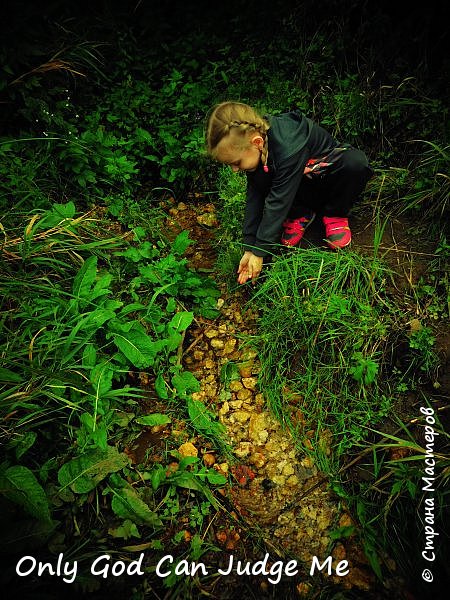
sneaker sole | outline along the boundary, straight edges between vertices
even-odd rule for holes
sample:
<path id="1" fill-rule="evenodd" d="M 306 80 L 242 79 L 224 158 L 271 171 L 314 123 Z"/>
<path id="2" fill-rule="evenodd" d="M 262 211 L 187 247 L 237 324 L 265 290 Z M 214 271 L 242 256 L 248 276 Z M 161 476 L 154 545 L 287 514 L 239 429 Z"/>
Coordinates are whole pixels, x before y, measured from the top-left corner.
<path id="1" fill-rule="evenodd" d="M 316 217 L 316 213 L 312 213 L 312 215 L 308 222 L 307 222 L 303 228 L 303 232 L 305 232 L 308 227 L 309 227 Z M 303 234 L 302 237 L 298 243 L 294 245 L 284 244 L 282 241 L 282 245 L 287 248 L 296 248 L 301 242 L 303 238 Z"/>
<path id="2" fill-rule="evenodd" d="M 334 250 L 338 250 L 346 248 L 351 245 L 351 240 L 344 245 L 340 246 L 331 241 L 326 238 L 324 238 L 324 240 L 329 247 Z"/>

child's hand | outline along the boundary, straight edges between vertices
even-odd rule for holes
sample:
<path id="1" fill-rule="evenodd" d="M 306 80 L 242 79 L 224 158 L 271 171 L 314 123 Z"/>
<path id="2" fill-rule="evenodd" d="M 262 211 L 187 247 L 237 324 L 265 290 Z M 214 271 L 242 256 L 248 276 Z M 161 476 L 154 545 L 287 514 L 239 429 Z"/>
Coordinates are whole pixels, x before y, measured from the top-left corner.
<path id="1" fill-rule="evenodd" d="M 238 282 L 242 284 L 246 283 L 250 278 L 255 282 L 262 269 L 263 263 L 263 257 L 256 256 L 251 251 L 246 251 L 241 259 L 238 269 Z"/>

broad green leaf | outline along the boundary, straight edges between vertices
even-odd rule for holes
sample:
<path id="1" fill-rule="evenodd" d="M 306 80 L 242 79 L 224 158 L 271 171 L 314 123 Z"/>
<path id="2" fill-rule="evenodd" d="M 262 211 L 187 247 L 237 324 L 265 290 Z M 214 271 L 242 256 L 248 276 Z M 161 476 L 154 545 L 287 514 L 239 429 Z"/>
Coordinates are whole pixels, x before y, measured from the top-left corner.
<path id="1" fill-rule="evenodd" d="M 148 234 L 148 232 L 144 227 L 140 226 L 137 226 L 132 229 L 135 239 L 139 240 L 140 241 L 145 238 Z"/>
<path id="2" fill-rule="evenodd" d="M 177 332 L 181 332 L 185 330 L 189 327 L 193 320 L 194 314 L 191 312 L 183 311 L 185 312 L 179 312 L 174 315 L 170 322 L 168 326 L 174 328 Z"/>
<path id="3" fill-rule="evenodd" d="M 147 307 L 147 311 L 145 315 L 145 320 L 153 325 L 154 327 L 158 325 L 164 316 L 165 317 L 164 311 L 157 305 L 153 304 L 153 305 Z"/>
<path id="4" fill-rule="evenodd" d="M 107 299 L 104 303 L 103 308 L 108 310 L 115 311 L 123 306 L 123 302 L 118 300 L 112 299 Z"/>
<path id="5" fill-rule="evenodd" d="M 175 332 L 167 338 L 165 338 L 165 343 L 167 348 L 169 352 L 176 350 L 178 348 L 182 341 L 182 337 L 180 333 L 176 332 Z"/>
<path id="6" fill-rule="evenodd" d="M 137 127 L 135 131 L 135 136 L 138 141 L 142 141 L 151 144 L 153 143 L 153 138 L 151 134 L 146 130 L 142 128 L 138 127 Z"/>
<path id="7" fill-rule="evenodd" d="M 240 379 L 240 374 L 239 369 L 237 364 L 231 361 L 226 362 L 221 368 L 220 373 L 220 381 L 228 386 L 231 381 Z"/>
<path id="8" fill-rule="evenodd" d="M 136 321 L 128 321 L 124 322 L 117 318 L 115 318 L 108 322 L 108 330 L 114 333 L 118 333 L 122 334 L 129 333 L 133 328 L 139 330 L 140 327 L 141 333 L 145 333 L 143 327 Z"/>
<path id="9" fill-rule="evenodd" d="M 116 424 L 120 427 L 124 428 L 128 426 L 131 421 L 135 418 L 135 413 L 130 413 L 117 410 L 116 411 L 115 409 L 113 418 L 111 422 L 112 424 Z"/>
<path id="10" fill-rule="evenodd" d="M 130 519 L 126 519 L 121 526 L 119 526 L 116 528 L 111 528 L 107 531 L 112 537 L 117 538 L 122 538 L 126 540 L 132 537 L 137 537 L 137 538 L 141 537 L 139 532 L 136 526 Z"/>
<path id="11" fill-rule="evenodd" d="M 75 215 L 76 211 L 75 204 L 71 201 L 63 204 L 53 204 L 52 209 L 48 211 L 40 221 L 39 220 L 38 229 L 53 227 L 58 224 L 62 221 L 66 219 L 72 219 Z"/>
<path id="12" fill-rule="evenodd" d="M 185 252 L 189 245 L 193 243 L 193 241 L 189 239 L 189 231 L 185 231 L 180 232 L 172 244 L 172 251 L 176 254 L 181 255 Z"/>
<path id="13" fill-rule="evenodd" d="M 112 386 L 112 382 L 114 371 L 109 362 L 103 361 L 95 366 L 90 373 L 90 380 L 95 392 L 96 397 L 100 397 L 106 394 L 111 390 Z"/>
<path id="14" fill-rule="evenodd" d="M 91 369 L 95 366 L 96 362 L 96 350 L 95 346 L 91 343 L 90 343 L 85 346 L 83 353 L 82 359 L 82 363 L 83 367 L 87 369 Z"/>
<path id="15" fill-rule="evenodd" d="M 227 484 L 227 478 L 223 475 L 213 470 L 209 470 L 206 475 L 206 478 L 210 484 L 223 485 Z"/>
<path id="16" fill-rule="evenodd" d="M 0 473 L 0 493 L 13 502 L 22 506 L 26 512 L 41 521 L 51 522 L 48 500 L 44 490 L 32 472 L 26 467 L 19 465 L 11 467 Z"/>
<path id="17" fill-rule="evenodd" d="M 15 453 L 18 461 L 34 444 L 37 438 L 37 433 L 33 431 L 28 431 L 19 438 L 15 443 Z"/>
<path id="18" fill-rule="evenodd" d="M 203 493 L 213 506 L 217 508 L 217 502 L 210 490 L 207 486 L 202 484 L 200 480 L 194 474 L 187 471 L 176 471 L 174 475 L 168 478 L 168 482 L 173 483 L 179 487 L 197 491 Z"/>
<path id="19" fill-rule="evenodd" d="M 125 335 L 113 334 L 114 342 L 119 349 L 131 363 L 133 365 L 138 368 L 143 368 L 151 366 L 154 362 L 154 359 L 160 350 L 164 347 L 164 343 L 160 340 L 155 342 L 147 335 L 136 330 L 132 330 Z"/>
<path id="20" fill-rule="evenodd" d="M 159 256 L 160 252 L 157 248 L 155 248 L 151 242 L 147 241 L 146 241 L 142 243 L 141 243 L 138 249 L 139 253 L 140 254 L 142 258 L 151 259 L 155 258 L 155 257 Z"/>
<path id="21" fill-rule="evenodd" d="M 110 273 L 106 273 L 99 278 L 96 282 L 93 290 L 92 291 L 90 299 L 93 300 L 101 296 L 106 295 L 110 292 L 109 286 L 113 279 L 113 277 Z"/>
<path id="22" fill-rule="evenodd" d="M 115 312 L 112 310 L 104 308 L 98 308 L 90 313 L 88 323 L 89 327 L 93 325 L 97 330 L 106 322 L 116 316 Z"/>
<path id="23" fill-rule="evenodd" d="M 200 461 L 201 460 L 197 457 L 193 456 L 184 456 L 179 460 L 178 469 L 177 473 L 178 472 L 185 471 L 188 466 L 199 463 Z M 175 451 L 174 454 L 176 453 L 179 457 L 180 456 L 178 452 Z"/>
<path id="24" fill-rule="evenodd" d="M 71 201 L 61 204 L 56 204 L 58 203 L 53 204 L 52 208 L 52 212 L 58 215 L 64 219 L 68 218 L 70 219 L 74 217 L 76 212 L 75 204 Z"/>
<path id="25" fill-rule="evenodd" d="M 171 313 L 175 312 L 176 308 L 176 299 L 171 296 L 167 299 L 166 308 L 166 312 L 170 314 Z"/>
<path id="26" fill-rule="evenodd" d="M 207 434 L 221 434 L 224 430 L 223 425 L 214 419 L 214 416 L 201 401 L 188 398 L 187 401 L 188 412 L 193 426 L 197 429 L 202 431 Z"/>
<path id="27" fill-rule="evenodd" d="M 132 303 L 125 305 L 117 316 L 121 318 L 125 317 L 128 313 L 135 312 L 145 310 L 147 309 L 147 307 L 141 303 L 135 302 L 136 303 Z"/>
<path id="28" fill-rule="evenodd" d="M 174 474 L 168 477 L 168 482 L 174 483 L 176 485 L 188 489 L 199 491 L 203 491 L 204 486 L 202 484 L 193 474 L 186 471 L 176 471 Z"/>
<path id="29" fill-rule="evenodd" d="M 123 453 L 119 453 L 115 447 L 108 446 L 106 450 L 90 450 L 80 456 L 73 459 L 61 467 L 58 473 L 58 481 L 63 488 L 70 487 L 72 491 L 79 494 L 88 492 L 95 488 L 99 482 L 103 480 L 109 474 L 120 470 L 129 463 L 129 458 Z"/>
<path id="30" fill-rule="evenodd" d="M 50 472 L 57 469 L 58 465 L 57 462 L 57 458 L 53 457 L 49 459 L 40 467 L 39 472 L 39 476 L 40 478 L 44 483 L 47 482 L 49 475 Z"/>
<path id="31" fill-rule="evenodd" d="M 187 371 L 185 371 L 180 374 L 172 376 L 172 384 L 176 389 L 179 395 L 183 396 L 187 394 L 192 392 L 196 392 L 200 390 L 200 384 L 193 374 Z"/>
<path id="32" fill-rule="evenodd" d="M 89 298 L 91 289 L 97 274 L 97 256 L 91 256 L 87 258 L 75 277 L 73 284 L 73 295 L 77 298 Z"/>
<path id="33" fill-rule="evenodd" d="M 211 417 L 209 412 L 203 402 L 189 398 L 187 402 L 189 416 L 191 420 L 195 425 L 196 428 L 201 430 L 210 429 L 211 425 Z"/>
<path id="34" fill-rule="evenodd" d="M 161 464 L 156 464 L 150 473 L 150 478 L 153 490 L 156 491 L 162 483 L 164 483 L 167 479 L 166 472 L 164 468 Z"/>
<path id="35" fill-rule="evenodd" d="M 16 373 L 6 368 L 2 367 L 0 367 L 0 382 L 7 382 L 20 383 L 23 381 L 23 377 L 22 377 Z"/>
<path id="36" fill-rule="evenodd" d="M 156 526 L 162 525 L 161 521 L 156 513 L 150 509 L 148 505 L 142 500 L 135 489 L 129 486 L 118 489 L 112 489 L 114 496 L 112 500 L 111 507 L 115 514 L 120 517 L 125 519 L 129 519 L 137 524 Z"/>
<path id="37" fill-rule="evenodd" d="M 124 251 L 120 251 L 113 253 L 117 256 L 122 256 L 129 259 L 133 262 L 138 263 L 142 258 L 141 254 L 138 250 L 138 249 L 134 247 L 129 247 L 131 248 L 126 248 L 128 249 Z"/>
<path id="38" fill-rule="evenodd" d="M 141 425 L 150 426 L 162 425 L 170 423 L 172 419 L 166 415 L 158 413 L 152 414 L 136 418 L 135 422 Z"/>
<path id="39" fill-rule="evenodd" d="M 88 444 L 93 445 L 101 450 L 107 450 L 108 446 L 107 442 L 108 438 L 108 433 L 106 424 L 103 419 L 98 420 L 96 417 L 98 411 L 97 410 L 94 416 L 93 416 L 88 413 L 83 413 L 80 417 L 81 427 L 77 429 L 77 443 L 80 448 L 84 448 Z"/>
<path id="40" fill-rule="evenodd" d="M 73 352 L 69 354 L 69 349 L 80 330 L 84 332 L 83 338 L 88 338 L 107 321 L 115 317 L 115 313 L 113 311 L 99 308 L 83 316 L 80 315 L 76 316 L 77 322 L 71 331 L 64 345 L 64 354 L 66 354 L 65 358 L 62 362 L 68 362 L 69 358 L 73 356 Z"/>
<path id="41" fill-rule="evenodd" d="M 156 378 L 154 385 L 155 390 L 159 398 L 164 399 L 168 399 L 169 395 L 168 397 L 167 385 L 161 373 L 159 373 Z"/>

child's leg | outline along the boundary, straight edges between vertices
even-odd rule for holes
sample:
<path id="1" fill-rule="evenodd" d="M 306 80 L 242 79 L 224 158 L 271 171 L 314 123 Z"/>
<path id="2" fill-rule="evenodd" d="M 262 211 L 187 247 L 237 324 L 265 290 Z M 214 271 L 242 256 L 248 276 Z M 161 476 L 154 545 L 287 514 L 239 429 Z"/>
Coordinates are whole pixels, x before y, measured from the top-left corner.
<path id="1" fill-rule="evenodd" d="M 321 177 L 315 180 L 315 200 L 317 204 L 317 211 L 321 213 L 324 226 L 326 240 L 329 246 L 335 249 L 344 248 L 351 243 L 351 233 L 347 217 L 354 203 L 358 200 L 373 172 L 369 166 L 366 155 L 360 149 L 348 148 L 339 154 L 337 160 L 328 166 Z"/>
<path id="2" fill-rule="evenodd" d="M 319 163 L 319 168 L 311 169 L 310 175 L 305 175 L 301 182 L 295 202 L 288 216 L 289 221 L 296 221 L 301 217 L 306 217 L 308 224 L 315 212 L 321 214 L 325 226 L 327 243 L 334 248 L 342 248 L 349 245 L 351 241 L 351 234 L 348 224 L 347 217 L 354 203 L 358 200 L 373 172 L 369 166 L 366 155 L 360 150 L 349 147 L 345 149 L 337 149 L 322 159 L 325 164 Z M 288 235 L 286 240 L 282 239 L 282 243 L 286 245 L 297 245 L 303 234 L 305 228 L 304 224 L 293 222 L 299 232 L 294 235 Z M 291 244 L 292 239 L 296 242 Z"/>
<path id="3" fill-rule="evenodd" d="M 323 216 L 330 217 L 347 217 L 352 207 L 364 190 L 367 183 L 373 174 L 373 170 L 369 167 L 366 155 L 361 150 L 350 148 L 343 152 L 339 160 L 329 168 L 324 176 L 319 182 L 320 192 L 320 207 L 317 208 Z"/>

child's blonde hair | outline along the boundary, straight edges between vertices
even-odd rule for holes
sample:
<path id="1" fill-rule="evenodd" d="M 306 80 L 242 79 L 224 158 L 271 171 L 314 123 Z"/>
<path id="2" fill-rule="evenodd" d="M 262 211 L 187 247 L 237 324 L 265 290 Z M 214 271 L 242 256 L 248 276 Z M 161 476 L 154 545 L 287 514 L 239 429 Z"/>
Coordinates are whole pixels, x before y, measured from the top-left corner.
<path id="1" fill-rule="evenodd" d="M 255 132 L 260 134 L 264 141 L 264 146 L 262 150 L 261 157 L 262 163 L 266 165 L 268 149 L 267 140 L 267 132 L 270 126 L 268 122 L 258 114 L 256 110 L 246 104 L 238 102 L 227 101 L 215 105 L 210 111 L 207 118 L 206 131 L 206 144 L 208 154 L 214 158 L 217 158 L 217 147 L 221 140 L 233 132 L 240 136 L 242 143 L 247 134 Z"/>

